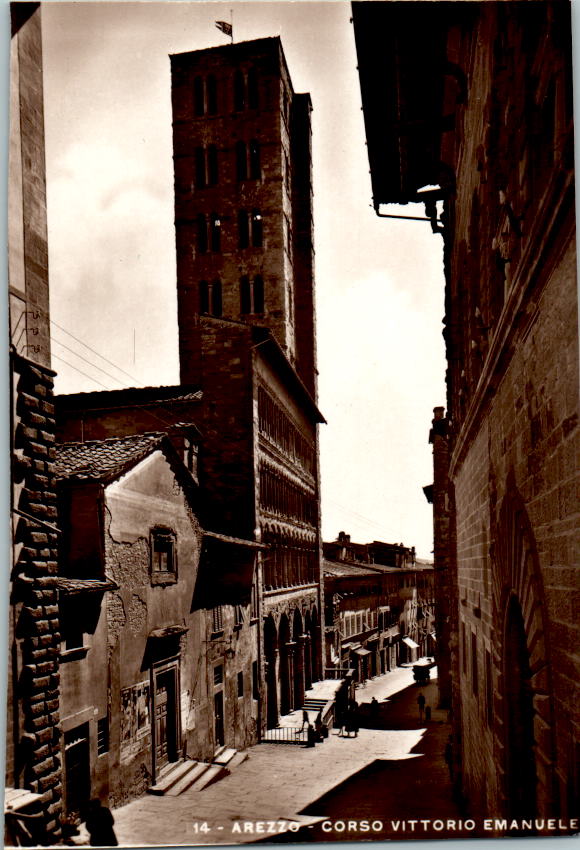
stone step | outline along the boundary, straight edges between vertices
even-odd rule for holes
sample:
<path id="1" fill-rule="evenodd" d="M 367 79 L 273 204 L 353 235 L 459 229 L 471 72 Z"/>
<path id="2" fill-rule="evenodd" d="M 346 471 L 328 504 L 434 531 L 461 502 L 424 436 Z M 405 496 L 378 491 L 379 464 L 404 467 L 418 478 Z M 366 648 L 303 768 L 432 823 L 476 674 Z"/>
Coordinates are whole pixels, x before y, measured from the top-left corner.
<path id="1" fill-rule="evenodd" d="M 214 756 L 213 764 L 218 764 L 224 766 L 228 765 L 229 763 L 236 754 L 236 750 L 232 748 L 225 748 L 218 756 Z"/>
<path id="2" fill-rule="evenodd" d="M 191 765 L 195 763 L 190 760 L 180 760 L 179 762 L 169 765 L 166 769 L 162 771 L 155 784 L 151 786 L 147 789 L 148 793 L 156 795 L 163 795 L 180 780 L 183 775 L 190 769 Z"/>
<path id="3" fill-rule="evenodd" d="M 227 774 L 228 771 L 222 765 L 216 764 L 211 764 L 208 768 L 190 787 L 196 791 L 201 791 Z"/>
<path id="4" fill-rule="evenodd" d="M 246 751 L 241 752 L 237 752 L 233 757 L 228 764 L 228 770 L 232 770 L 234 769 L 248 759 L 249 755 Z"/>
<path id="5" fill-rule="evenodd" d="M 203 775 L 210 767 L 209 763 L 203 762 L 191 762 L 191 768 L 182 776 L 180 780 L 167 791 L 167 796 L 177 796 L 192 787 Z"/>

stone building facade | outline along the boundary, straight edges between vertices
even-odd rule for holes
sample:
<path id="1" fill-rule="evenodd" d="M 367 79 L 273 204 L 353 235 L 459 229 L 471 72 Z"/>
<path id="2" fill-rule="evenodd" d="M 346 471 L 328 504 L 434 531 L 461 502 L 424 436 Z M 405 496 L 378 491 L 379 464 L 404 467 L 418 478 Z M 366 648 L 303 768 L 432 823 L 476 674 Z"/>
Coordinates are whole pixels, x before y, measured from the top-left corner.
<path id="1" fill-rule="evenodd" d="M 171 56 L 172 84 L 179 339 L 181 380 L 199 385 L 203 395 L 199 425 L 205 439 L 200 474 L 208 497 L 204 523 L 216 532 L 259 541 L 267 546 L 256 580 L 263 627 L 261 678 L 266 708 L 262 725 L 275 726 L 280 715 L 302 704 L 305 688 L 322 675 L 321 615 L 323 603 L 320 563 L 318 442 L 317 426 L 323 419 L 316 406 L 316 387 L 310 120 L 310 96 L 294 93 L 279 38 L 271 38 Z"/>
<path id="2" fill-rule="evenodd" d="M 358 682 L 389 671 L 400 664 L 415 661 L 421 657 L 433 655 L 436 644 L 433 565 L 425 561 L 420 565 L 415 562 L 414 550 L 399 544 L 388 544 L 378 541 L 368 544 L 358 544 L 350 541 L 350 536 L 341 531 L 336 541 L 323 543 L 323 564 L 325 599 L 325 626 L 327 666 L 354 670 Z"/>
<path id="3" fill-rule="evenodd" d="M 437 411 L 432 434 L 436 463 L 447 458 L 448 468 L 436 472 L 445 514 L 435 502 L 436 565 L 453 572 L 454 614 L 450 614 L 452 687 L 460 786 L 473 812 L 513 818 L 523 831 L 542 831 L 533 818 L 560 817 L 577 818 L 579 799 L 578 571 L 573 558 L 578 544 L 578 357 L 570 13 L 567 3 L 485 3 L 451 4 L 353 4 L 375 207 L 380 214 L 384 202 L 426 201 L 426 217 L 443 236 L 446 285 L 447 416 Z M 379 106 L 375 93 L 392 89 L 393 99 Z M 424 35 L 417 34 L 416 15 L 422 16 Z"/>
<path id="4" fill-rule="evenodd" d="M 225 543 L 205 538 L 196 514 L 199 497 L 197 483 L 163 432 L 58 445 L 56 465 L 61 535 L 59 584 L 61 623 L 61 723 L 63 731 L 64 801 L 68 813 L 76 812 L 93 796 L 117 806 L 153 787 L 165 769 L 184 757 L 210 761 L 217 746 L 226 743 L 243 748 L 254 741 L 258 714 L 257 690 L 253 686 L 256 633 L 251 624 L 250 601 L 236 604 L 221 596 L 219 608 L 206 609 L 206 590 L 209 550 Z M 252 572 L 255 554 L 249 546 L 247 571 Z M 223 710 L 235 702 L 236 716 Z M 222 725 L 216 729 L 215 713 Z"/>
<path id="5" fill-rule="evenodd" d="M 10 345 L 11 485 L 12 535 L 8 625 L 8 684 L 6 770 L 7 799 L 13 809 L 42 811 L 41 830 L 54 837 L 60 833 L 61 775 L 59 755 L 59 620 L 56 582 L 58 529 L 56 523 L 56 502 L 53 470 L 55 431 L 50 343 L 43 102 L 42 46 L 40 9 L 38 3 L 19 3 L 11 7 L 9 181 L 8 248 Z"/>

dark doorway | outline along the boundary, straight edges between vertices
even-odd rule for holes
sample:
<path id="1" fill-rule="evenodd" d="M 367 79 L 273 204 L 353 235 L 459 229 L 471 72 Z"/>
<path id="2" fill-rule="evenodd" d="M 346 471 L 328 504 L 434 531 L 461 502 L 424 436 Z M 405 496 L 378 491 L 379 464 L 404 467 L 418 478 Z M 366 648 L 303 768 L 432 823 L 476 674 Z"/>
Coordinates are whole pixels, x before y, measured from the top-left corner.
<path id="1" fill-rule="evenodd" d="M 178 756 L 178 703 L 177 699 L 178 687 L 178 669 L 176 664 L 166 669 L 155 671 L 155 686 L 154 695 L 155 717 L 155 766 L 157 771 L 169 762 L 176 761 Z"/>
<path id="2" fill-rule="evenodd" d="M 508 816 L 514 819 L 534 819 L 536 812 L 536 772 L 534 750 L 533 716 L 534 712 L 532 695 L 529 656 L 521 606 L 517 597 L 512 596 L 508 605 L 505 630 L 504 674 L 505 704 L 506 792 Z"/>
<path id="3" fill-rule="evenodd" d="M 79 813 L 84 804 L 90 799 L 91 782 L 90 777 L 90 755 L 89 724 L 85 723 L 76 727 L 65 733 L 64 737 L 65 753 L 65 797 L 66 809 L 68 813 Z"/>
<path id="4" fill-rule="evenodd" d="M 223 691 L 220 691 L 214 694 L 214 725 L 215 743 L 216 747 L 223 746 L 225 742 L 224 735 L 224 700 Z"/>

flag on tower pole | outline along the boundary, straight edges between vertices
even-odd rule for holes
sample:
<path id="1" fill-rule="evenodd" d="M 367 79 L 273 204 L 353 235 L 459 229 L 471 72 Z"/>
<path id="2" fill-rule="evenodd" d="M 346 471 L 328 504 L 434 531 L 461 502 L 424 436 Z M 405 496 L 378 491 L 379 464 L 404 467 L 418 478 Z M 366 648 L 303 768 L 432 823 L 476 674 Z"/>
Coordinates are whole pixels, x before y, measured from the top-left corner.
<path id="1" fill-rule="evenodd" d="M 216 21 L 215 26 L 225 34 L 230 36 L 233 43 L 233 28 L 232 24 L 226 21 Z"/>

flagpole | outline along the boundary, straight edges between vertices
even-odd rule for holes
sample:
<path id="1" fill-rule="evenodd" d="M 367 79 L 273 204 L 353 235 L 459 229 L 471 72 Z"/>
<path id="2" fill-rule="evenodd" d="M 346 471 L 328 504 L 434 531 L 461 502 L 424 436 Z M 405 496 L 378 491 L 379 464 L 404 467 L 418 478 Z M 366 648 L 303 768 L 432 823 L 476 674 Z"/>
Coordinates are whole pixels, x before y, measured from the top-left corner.
<path id="1" fill-rule="evenodd" d="M 233 9 L 230 9 L 230 14 L 231 32 L 231 36 L 230 34 L 231 40 L 231 44 L 233 44 Z"/>

